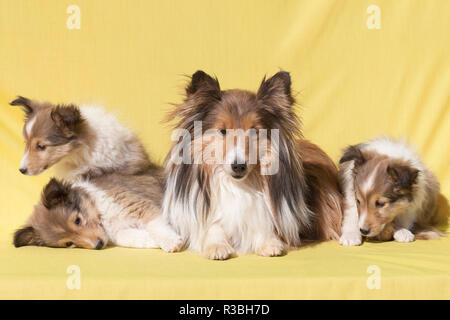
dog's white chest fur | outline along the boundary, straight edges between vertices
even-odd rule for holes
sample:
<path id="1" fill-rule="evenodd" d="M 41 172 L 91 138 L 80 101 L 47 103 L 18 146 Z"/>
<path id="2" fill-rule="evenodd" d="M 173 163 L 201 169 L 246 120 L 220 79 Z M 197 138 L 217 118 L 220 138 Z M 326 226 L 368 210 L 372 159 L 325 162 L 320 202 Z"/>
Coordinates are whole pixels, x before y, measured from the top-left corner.
<path id="1" fill-rule="evenodd" d="M 265 200 L 264 194 L 244 184 L 243 182 L 234 180 L 227 176 L 220 176 L 220 173 L 214 181 L 214 193 L 210 220 L 217 222 L 221 225 L 233 246 L 238 253 L 246 253 L 254 251 L 257 247 L 261 246 L 264 241 L 273 234 L 274 225 L 272 219 L 272 214 Z"/>
<path id="2" fill-rule="evenodd" d="M 235 253 L 249 253 L 254 252 L 263 246 L 268 241 L 279 241 L 274 239 L 274 219 L 264 193 L 249 186 L 242 181 L 234 180 L 225 173 L 217 172 L 214 176 L 211 185 L 210 209 L 204 222 L 198 214 L 204 200 L 202 192 L 197 199 L 191 197 L 188 204 L 179 199 L 173 202 L 166 196 L 166 203 L 163 207 L 163 212 L 187 243 L 190 249 L 199 252 L 203 252 L 208 243 L 221 242 L 225 241 L 231 245 Z M 190 194 L 195 195 L 195 189 L 199 187 L 196 183 Z"/>

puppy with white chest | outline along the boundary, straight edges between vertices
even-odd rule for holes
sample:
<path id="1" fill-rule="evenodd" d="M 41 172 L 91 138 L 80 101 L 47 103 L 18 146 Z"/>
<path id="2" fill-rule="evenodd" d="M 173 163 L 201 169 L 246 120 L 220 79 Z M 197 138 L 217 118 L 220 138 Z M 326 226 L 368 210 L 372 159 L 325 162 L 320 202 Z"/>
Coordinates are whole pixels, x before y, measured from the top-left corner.
<path id="1" fill-rule="evenodd" d="M 167 223 L 160 213 L 162 194 L 162 179 L 150 171 L 139 175 L 108 174 L 93 178 L 68 182 L 53 179 L 47 184 L 42 193 L 41 199 L 35 207 L 33 213 L 24 227 L 16 231 L 14 238 L 14 243 L 16 247 L 31 245 L 53 247 L 72 248 L 101 249 L 108 245 L 138 248 L 161 248 L 165 251 L 170 252 L 178 251 L 181 247 L 182 243 L 180 238 Z"/>
<path id="2" fill-rule="evenodd" d="M 438 207 L 439 184 L 432 172 L 428 170 L 410 147 L 403 143 L 386 138 L 379 138 L 368 142 L 348 147 L 340 160 L 340 180 L 345 199 L 344 217 L 340 242 L 343 246 L 361 245 L 362 237 L 382 241 L 388 241 L 393 239 L 398 242 L 410 242 L 416 239 L 439 239 L 443 234 L 437 229 L 433 225 L 439 222 Z"/>
<path id="3" fill-rule="evenodd" d="M 119 123 L 112 114 L 107 114 L 102 108 L 71 105 L 56 105 L 46 102 L 40 102 L 21 97 L 9 103 L 14 106 L 21 106 L 26 116 L 23 134 L 26 144 L 25 152 L 20 165 L 20 172 L 26 175 L 37 175 L 54 165 L 58 177 L 64 177 L 64 181 L 52 180 L 43 191 L 42 199 L 37 205 L 26 227 L 16 232 L 15 241 L 16 246 L 31 245 L 39 245 L 57 247 L 101 248 L 108 243 L 120 246 L 152 248 L 160 247 L 167 252 L 177 251 L 182 245 L 179 238 L 160 213 L 163 188 L 163 169 L 151 162 L 142 144 L 136 135 Z"/>
<path id="4" fill-rule="evenodd" d="M 125 174 L 135 174 L 154 166 L 149 160 L 145 149 L 135 134 L 120 123 L 114 115 L 106 113 L 103 108 L 97 107 L 59 104 L 55 105 L 48 102 L 41 102 L 20 96 L 9 104 L 21 107 L 26 115 L 23 130 L 23 134 L 26 145 L 25 151 L 20 164 L 20 173 L 27 175 L 37 175 L 54 165 L 57 177 L 70 179 L 82 176 L 91 177 L 113 172 Z"/>

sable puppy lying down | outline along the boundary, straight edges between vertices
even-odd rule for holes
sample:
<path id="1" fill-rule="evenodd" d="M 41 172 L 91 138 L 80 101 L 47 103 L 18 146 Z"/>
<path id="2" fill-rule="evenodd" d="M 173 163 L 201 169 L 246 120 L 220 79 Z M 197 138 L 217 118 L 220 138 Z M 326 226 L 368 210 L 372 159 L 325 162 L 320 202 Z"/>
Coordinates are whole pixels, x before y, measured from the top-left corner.
<path id="1" fill-rule="evenodd" d="M 16 231 L 14 235 L 14 243 L 15 247 L 30 245 L 54 247 L 101 249 L 108 245 L 139 248 L 161 248 L 165 251 L 170 252 L 178 251 L 181 247 L 182 243 L 180 238 L 165 221 L 160 213 L 162 194 L 162 187 L 161 178 L 155 170 L 147 170 L 144 174 L 138 175 L 109 174 L 86 180 L 77 180 L 73 182 L 67 182 L 51 179 L 42 192 L 41 199 L 35 207 L 33 213 L 24 227 Z"/>
<path id="2" fill-rule="evenodd" d="M 124 126 L 111 114 L 107 114 L 102 108 L 60 104 L 58 105 L 19 97 L 10 103 L 13 106 L 21 106 L 26 116 L 23 131 L 26 147 L 20 166 L 21 173 L 28 175 L 37 175 L 54 165 L 59 177 L 64 177 L 65 181 L 52 179 L 44 189 L 41 200 L 35 207 L 34 212 L 24 228 L 15 232 L 14 241 L 15 246 L 34 245 L 57 247 L 77 247 L 94 249 L 100 249 L 109 244 L 128 247 L 151 248 L 160 247 L 167 251 L 177 251 L 180 246 L 180 240 L 160 215 L 162 192 L 160 169 L 150 161 L 146 152 L 138 137 Z"/>
<path id="3" fill-rule="evenodd" d="M 439 239 L 443 234 L 433 226 L 447 220 L 447 217 L 440 217 L 438 207 L 439 183 L 433 173 L 429 171 L 412 149 L 404 143 L 386 138 L 378 138 L 371 141 L 348 147 L 340 161 L 340 175 L 341 185 L 345 198 L 345 206 L 342 235 L 340 239 L 342 245 L 348 246 L 361 244 L 361 236 L 371 239 L 386 241 L 394 239 L 398 242 L 410 242 L 416 239 Z"/>

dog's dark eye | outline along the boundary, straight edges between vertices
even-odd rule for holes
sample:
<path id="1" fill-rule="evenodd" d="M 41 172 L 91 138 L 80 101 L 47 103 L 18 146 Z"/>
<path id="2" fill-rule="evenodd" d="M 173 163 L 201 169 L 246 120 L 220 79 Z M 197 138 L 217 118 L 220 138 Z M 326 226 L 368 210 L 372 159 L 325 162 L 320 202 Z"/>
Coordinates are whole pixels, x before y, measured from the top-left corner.
<path id="1" fill-rule="evenodd" d="M 73 244 L 73 242 L 66 242 L 66 247 L 71 247 Z"/>
<path id="2" fill-rule="evenodd" d="M 376 207 L 379 208 L 380 208 L 384 207 L 385 203 L 379 202 L 378 199 L 375 203 Z"/>
<path id="3" fill-rule="evenodd" d="M 226 135 L 226 129 L 222 129 L 221 131 L 220 129 L 220 133 L 223 135 Z"/>
<path id="4" fill-rule="evenodd" d="M 36 147 L 37 150 L 41 151 L 45 150 L 46 146 L 45 145 L 37 144 Z"/>
<path id="5" fill-rule="evenodd" d="M 358 199 L 356 199 L 358 206 L 360 204 L 360 200 Z"/>
<path id="6" fill-rule="evenodd" d="M 75 220 L 75 223 L 78 227 L 81 223 L 81 220 L 78 216 Z"/>

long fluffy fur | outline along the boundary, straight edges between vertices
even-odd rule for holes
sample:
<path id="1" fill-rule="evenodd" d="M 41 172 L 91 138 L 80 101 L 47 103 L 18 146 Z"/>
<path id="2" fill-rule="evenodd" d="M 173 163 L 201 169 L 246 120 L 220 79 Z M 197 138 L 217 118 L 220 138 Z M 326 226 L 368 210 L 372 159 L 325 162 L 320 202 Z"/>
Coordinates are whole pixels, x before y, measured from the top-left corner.
<path id="1" fill-rule="evenodd" d="M 392 223 L 393 231 L 403 229 L 414 233 L 416 239 L 436 239 L 444 234 L 432 226 L 447 219 L 437 219 L 439 214 L 438 209 L 439 183 L 433 173 L 427 169 L 419 157 L 410 146 L 403 142 L 384 137 L 380 137 L 364 143 L 348 147 L 345 151 L 340 161 L 340 182 L 344 193 L 345 201 L 343 232 L 340 242 L 343 245 L 361 245 L 361 237 L 358 224 L 358 211 L 355 196 L 355 178 L 360 167 L 367 161 L 376 157 L 394 162 L 402 161 L 405 167 L 417 173 L 411 190 L 410 203 L 407 208 L 397 215 Z M 405 237 L 401 236 L 397 241 L 410 241 L 415 238 L 404 230 Z M 392 233 L 386 239 L 392 239 Z"/>
<path id="2" fill-rule="evenodd" d="M 124 175 L 113 173 L 88 179 L 79 179 L 69 182 L 52 179 L 43 190 L 41 200 L 36 206 L 25 227 L 18 230 L 13 238 L 15 246 L 33 245 L 55 247 L 76 247 L 92 249 L 100 249 L 107 245 L 140 248 L 161 248 L 166 251 L 171 252 L 179 250 L 182 244 L 181 240 L 161 215 L 160 209 L 162 194 L 162 180 L 152 169 L 139 175 Z M 77 219 L 79 224 L 74 224 Z"/>
<path id="3" fill-rule="evenodd" d="M 58 177 L 70 179 L 82 176 L 93 177 L 108 173 L 135 174 L 156 167 L 150 162 L 147 154 L 139 139 L 133 132 L 122 125 L 113 114 L 106 113 L 104 109 L 100 107 L 54 104 L 19 97 L 9 104 L 16 106 L 21 106 L 26 115 L 23 133 L 26 144 L 25 152 L 20 165 L 21 172 L 28 175 L 35 175 L 39 174 L 48 168 L 54 166 Z M 42 150 L 37 149 L 36 141 L 42 145 Z"/>
<path id="4" fill-rule="evenodd" d="M 249 92 L 238 90 L 221 91 L 218 81 L 199 70 L 192 77 L 191 82 L 186 89 L 186 97 L 183 103 L 177 106 L 168 116 L 168 120 L 178 120 L 174 129 L 184 129 L 185 133 L 181 138 L 182 142 L 174 145 L 166 161 L 166 188 L 163 203 L 163 213 L 180 234 L 188 247 L 215 259 L 226 258 L 235 252 L 240 253 L 255 252 L 264 255 L 280 255 L 284 245 L 299 247 L 301 236 L 313 240 L 336 239 L 339 232 L 341 213 L 341 198 L 337 184 L 336 168 L 329 158 L 319 148 L 301 139 L 300 122 L 293 110 L 294 99 L 291 94 L 289 73 L 280 72 L 271 78 L 263 81 L 256 95 Z M 266 129 L 279 129 L 279 144 L 272 147 L 273 156 L 279 156 L 279 171 L 274 175 L 261 175 L 253 172 L 245 181 L 235 181 L 215 167 L 202 164 L 177 164 L 174 160 L 185 146 L 190 146 L 190 156 L 192 160 L 199 156 L 193 152 L 195 143 L 188 138 L 194 135 L 194 121 L 202 121 L 204 130 L 214 128 L 213 117 L 227 112 L 241 114 L 255 113 L 259 125 Z M 223 242 L 224 252 L 209 252 L 204 243 L 221 233 L 228 241 Z M 310 153 L 309 159 L 304 167 L 302 156 Z M 242 106 L 247 112 L 234 108 Z M 210 229 L 214 230 L 215 234 L 209 234 Z"/>

